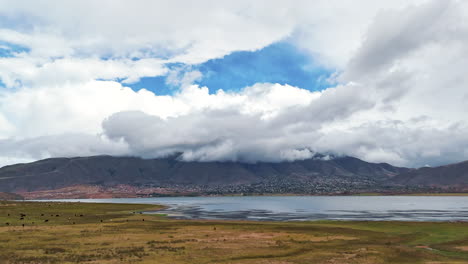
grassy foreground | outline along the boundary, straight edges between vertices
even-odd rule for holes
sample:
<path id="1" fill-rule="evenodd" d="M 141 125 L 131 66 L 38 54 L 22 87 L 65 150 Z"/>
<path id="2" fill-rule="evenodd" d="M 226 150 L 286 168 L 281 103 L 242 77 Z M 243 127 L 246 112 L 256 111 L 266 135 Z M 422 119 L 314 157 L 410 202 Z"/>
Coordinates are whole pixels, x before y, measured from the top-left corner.
<path id="1" fill-rule="evenodd" d="M 331 221 L 309 222 L 271 222 L 171 220 L 161 216 L 141 215 L 139 211 L 155 209 L 153 205 L 64 203 L 0 202 L 0 263 L 185 263 L 265 263 L 278 264 L 301 263 L 361 263 L 468 263 L 468 223 L 417 223 L 395 222 L 345 222 Z"/>

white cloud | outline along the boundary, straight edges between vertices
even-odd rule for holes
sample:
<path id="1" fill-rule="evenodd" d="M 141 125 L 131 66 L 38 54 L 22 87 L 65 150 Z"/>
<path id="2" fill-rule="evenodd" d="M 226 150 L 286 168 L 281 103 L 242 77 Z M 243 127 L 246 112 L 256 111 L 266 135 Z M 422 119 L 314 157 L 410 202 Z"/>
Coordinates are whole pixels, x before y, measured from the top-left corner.
<path id="1" fill-rule="evenodd" d="M 294 26 L 294 21 L 287 9 L 282 8 L 287 3 L 280 3 L 271 5 L 269 1 L 235 1 L 198 1 L 194 3 L 186 1 L 139 1 L 135 2 L 121 1 L 93 1 L 89 0 L 68 2 L 46 1 L 37 1 L 30 3 L 7 0 L 2 0 L 0 11 L 6 21 L 15 20 L 12 31 L 4 31 L 0 36 L 9 41 L 30 47 L 34 54 L 45 56 L 80 56 L 93 55 L 119 57 L 144 57 L 158 55 L 177 57 L 176 61 L 194 63 L 225 55 L 237 50 L 256 50 L 282 38 L 290 32 Z"/>
<path id="2" fill-rule="evenodd" d="M 121 155 L 126 154 L 155 157 L 179 151 L 189 160 L 215 160 L 276 161 L 308 158 L 316 151 L 352 155 L 371 161 L 410 166 L 434 165 L 468 159 L 468 78 L 466 74 L 468 46 L 467 4 L 462 1 L 363 1 L 358 5 L 353 1 L 283 1 L 199 1 L 195 2 L 123 1 L 29 2 L 0 0 L 1 23 L 6 27 L 0 30 L 0 40 L 29 48 L 29 52 L 18 52 L 14 57 L 0 58 L 0 78 L 7 87 L 0 90 L 0 163 L 60 156 L 107 154 Z M 254 51 L 279 40 L 286 40 L 309 52 L 325 65 L 337 68 L 336 79 L 342 83 L 318 93 L 287 85 L 260 83 L 236 92 L 219 91 L 209 95 L 208 88 L 192 85 L 194 81 L 202 77 L 198 71 L 169 71 L 164 64 L 169 62 L 198 63 L 240 50 Z M 171 96 L 162 96 L 147 90 L 134 91 L 124 86 L 146 76 L 159 76 L 169 74 L 168 81 L 182 88 Z M 53 7 L 44 12 L 43 6 Z"/>
<path id="3" fill-rule="evenodd" d="M 28 161 L 52 157 L 83 156 L 87 156 L 96 155 L 96 153 L 105 153 L 111 155 L 123 155 L 128 153 L 128 147 L 124 142 L 110 141 L 104 136 L 84 134 L 80 133 L 70 133 L 66 134 L 38 137 L 30 139 L 16 139 L 0 140 L 0 154 L 1 160 L 21 160 Z"/>
<path id="4" fill-rule="evenodd" d="M 84 155 L 106 153 L 123 153 L 148 156 L 157 156 L 177 151 L 187 150 L 187 158 L 208 160 L 217 159 L 239 159 L 252 160 L 256 154 L 252 152 L 250 157 L 241 157 L 245 148 L 253 152 L 255 148 L 265 147 L 259 141 L 268 141 L 263 136 L 282 135 L 295 127 L 279 127 L 275 133 L 269 131 L 281 114 L 291 108 L 306 107 L 313 101 L 321 97 L 321 93 L 308 91 L 293 87 L 274 84 L 260 84 L 247 88 L 239 93 L 226 93 L 221 90 L 214 94 L 209 94 L 207 88 L 192 85 L 185 88 L 174 96 L 157 96 L 146 90 L 135 92 L 114 82 L 96 81 L 72 87 L 61 86 L 38 89 L 21 89 L 2 98 L 0 110 L 10 119 L 15 121 L 15 131 L 4 134 L 5 139 L 0 145 L 3 150 L 0 155 L 34 158 L 36 159 L 51 156 Z M 227 146 L 232 143 L 238 144 L 240 154 L 233 153 Z M 276 154 L 272 152 L 266 159 L 277 160 Z M 272 104 L 281 97 L 288 98 L 279 104 Z M 249 142 L 244 142 L 243 138 L 254 135 Z M 117 146 L 115 152 L 111 145 L 115 140 Z M 105 119 L 103 126 L 104 130 L 101 134 L 101 122 Z M 301 142 L 297 141 L 292 145 L 299 146 Z M 257 149 L 258 154 L 268 155 Z M 258 141 L 251 146 L 251 141 Z M 130 149 L 122 148 L 122 144 Z M 106 140 L 105 144 L 99 140 Z M 284 142 L 280 145 L 289 145 Z M 209 150 L 210 154 L 203 152 Z"/>
<path id="5" fill-rule="evenodd" d="M 183 67 L 175 67 L 177 68 L 171 70 L 167 76 L 166 81 L 167 84 L 171 85 L 171 86 L 184 88 L 189 86 L 203 77 L 201 72 L 196 70 L 188 70 L 188 71 Z"/>
<path id="6" fill-rule="evenodd" d="M 0 30 L 0 40 L 25 46 L 31 49 L 31 56 L 43 58 L 72 57 L 141 58 L 168 57 L 170 62 L 181 62 L 191 64 L 200 63 L 213 58 L 219 58 L 232 52 L 241 50 L 252 51 L 257 50 L 277 41 L 290 37 L 300 47 L 323 59 L 323 63 L 339 66 L 344 65 L 360 45 L 362 36 L 378 11 L 383 9 L 403 7 L 426 0 L 362 1 L 357 5 L 352 1 L 329 0 L 288 2 L 280 0 L 240 1 L 218 1 L 206 0 L 193 3 L 189 1 L 144 1 L 130 2 L 122 0 L 108 1 L 94 1 L 90 0 L 59 2 L 50 0 L 43 1 L 25 2 L 13 0 L 0 0 L 0 14 L 8 27 Z"/>
<path id="7" fill-rule="evenodd" d="M 366 78 L 374 78 L 375 75 L 389 70 L 394 70 L 393 67 L 399 67 L 398 62 L 406 57 L 419 50 L 430 45 L 444 45 L 455 40 L 466 40 L 467 26 L 463 21 L 464 15 L 460 9 L 460 3 L 453 1 L 431 1 L 427 3 L 409 7 L 403 10 L 388 10 L 379 12 L 373 23 L 366 34 L 363 42 L 357 52 L 352 56 L 346 71 L 341 78 L 345 81 Z"/>
<path id="8" fill-rule="evenodd" d="M 90 81 L 97 79 L 107 79 L 112 80 L 121 78 L 123 83 L 133 83 L 138 81 L 142 77 L 150 77 L 159 76 L 165 74 L 167 70 L 160 59 L 144 59 L 136 61 L 128 60 L 104 60 L 93 58 L 81 59 L 71 58 L 52 60 L 45 60 L 26 57 L 0 58 L 0 77 L 5 84 L 9 87 L 17 87 L 22 86 L 33 87 L 37 87 L 49 85 L 61 85 L 69 83 L 76 83 Z"/>

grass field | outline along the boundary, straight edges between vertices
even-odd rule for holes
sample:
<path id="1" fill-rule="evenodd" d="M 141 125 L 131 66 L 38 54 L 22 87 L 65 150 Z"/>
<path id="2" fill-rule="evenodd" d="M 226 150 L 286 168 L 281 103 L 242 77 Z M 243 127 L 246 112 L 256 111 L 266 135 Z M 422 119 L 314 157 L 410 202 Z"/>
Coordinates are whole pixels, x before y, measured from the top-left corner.
<path id="1" fill-rule="evenodd" d="M 325 221 L 313 222 L 263 222 L 171 220 L 163 216 L 139 214 L 140 211 L 156 209 L 154 205 L 64 203 L 0 202 L 0 263 L 171 263 L 258 263 L 262 264 L 317 263 L 339 264 L 346 263 L 433 263 L 468 263 L 468 223 L 358 222 Z"/>

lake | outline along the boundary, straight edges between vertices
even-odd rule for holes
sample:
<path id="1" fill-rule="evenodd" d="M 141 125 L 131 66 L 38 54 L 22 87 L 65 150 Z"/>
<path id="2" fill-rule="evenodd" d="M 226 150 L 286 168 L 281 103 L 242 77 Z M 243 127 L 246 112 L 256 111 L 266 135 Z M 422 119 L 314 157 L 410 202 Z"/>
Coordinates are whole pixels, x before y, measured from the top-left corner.
<path id="1" fill-rule="evenodd" d="M 207 219 L 240 220 L 304 221 L 311 220 L 335 220 L 406 221 L 468 221 L 468 196 L 327 196 L 240 196 L 238 197 L 179 197 L 95 199 L 57 200 L 62 201 L 98 202 L 113 203 L 163 204 L 169 207 L 165 210 L 153 212 L 144 212 L 148 214 L 167 214 L 170 218 L 185 219 Z"/>

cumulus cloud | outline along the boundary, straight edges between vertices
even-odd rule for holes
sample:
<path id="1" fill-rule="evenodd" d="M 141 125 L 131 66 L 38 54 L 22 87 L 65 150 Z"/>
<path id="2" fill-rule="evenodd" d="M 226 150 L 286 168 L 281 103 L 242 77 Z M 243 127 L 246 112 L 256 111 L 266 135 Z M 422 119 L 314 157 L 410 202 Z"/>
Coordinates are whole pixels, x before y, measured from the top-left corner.
<path id="1" fill-rule="evenodd" d="M 256 162 L 260 160 L 265 161 L 276 161 L 308 158 L 313 155 L 315 148 L 314 142 L 321 137 L 320 128 L 331 122 L 339 122 L 357 111 L 372 107 L 372 103 L 368 102 L 356 92 L 356 86 L 332 88 L 323 92 L 310 92 L 292 87 L 274 85 L 264 85 L 260 87 L 249 87 L 240 95 L 249 97 L 238 104 L 234 104 L 220 108 L 202 109 L 178 116 L 165 119 L 139 112 L 123 112 L 112 115 L 103 123 L 104 134 L 115 140 L 122 140 L 127 143 L 133 152 L 145 156 L 163 156 L 169 153 L 182 152 L 185 159 L 206 161 L 223 160 Z M 248 107 L 251 101 L 262 102 L 262 92 L 266 94 L 266 98 L 284 95 L 291 95 L 295 90 L 299 90 L 296 98 L 309 97 L 309 101 L 302 104 L 284 104 L 274 109 L 265 108 L 261 109 Z M 270 89 L 270 86 L 275 86 L 281 89 Z M 256 90 L 253 94 L 250 90 Z"/>
<path id="2" fill-rule="evenodd" d="M 317 152 L 358 156 L 366 160 L 408 166 L 436 165 L 468 159 L 468 117 L 467 84 L 468 26 L 466 20 L 468 5 L 462 1 L 363 1 L 359 7 L 345 1 L 298 1 L 293 4 L 283 1 L 200 1 L 190 7 L 177 1 L 163 4 L 157 1 L 131 3 L 116 1 L 89 1 L 54 3 L 54 8 L 46 13 L 34 3 L 0 0 L 1 19 L 0 40 L 26 49 L 19 49 L 11 56 L 0 58 L 0 78 L 5 87 L 0 89 L 0 164 L 50 157 L 105 154 L 159 157 L 182 151 L 185 160 L 279 161 L 310 158 Z M 187 70 L 191 65 L 241 50 L 254 51 L 280 40 L 288 41 L 312 54 L 321 63 L 335 67 L 337 84 L 322 91 L 311 91 L 285 84 L 259 83 L 238 91 L 209 93 L 209 89 L 192 84 L 203 77 L 200 72 Z M 179 88 L 172 95 L 163 95 L 143 89 L 135 91 L 125 86 L 147 76 L 168 76 L 165 81 Z M 170 63 L 180 64 L 182 70 L 166 67 Z"/>
<path id="3" fill-rule="evenodd" d="M 187 144 L 192 141 L 195 146 L 234 136 L 241 142 L 245 123 L 250 122 L 247 127 L 251 127 L 291 107 L 305 106 L 322 95 L 318 92 L 312 92 L 294 87 L 275 84 L 259 84 L 245 89 L 240 93 L 226 93 L 221 90 L 216 94 L 209 94 L 207 88 L 201 88 L 195 85 L 187 87 L 174 96 L 157 96 L 150 92 L 143 90 L 136 92 L 112 82 L 101 82 L 75 87 L 75 92 L 70 94 L 70 89 L 48 88 L 44 91 L 39 90 L 29 91 L 20 90 L 4 101 L 2 112 L 9 115 L 9 119 L 16 121 L 16 137 L 30 138 L 37 134 L 64 134 L 60 140 L 65 140 L 66 134 L 72 131 L 83 131 L 89 133 L 100 134 L 102 120 L 109 116 L 103 124 L 103 136 L 117 142 L 124 142 L 131 150 L 128 154 L 151 156 L 157 156 L 161 153 L 168 153 L 167 149 L 178 149 L 174 146 Z M 3 149 L 24 149 L 23 154 L 38 158 L 45 156 L 39 150 L 35 151 L 20 144 L 21 140 L 12 140 L 13 144 L 7 145 L 8 139 L 1 144 Z M 60 156 L 57 151 L 50 152 L 45 147 L 43 152 L 55 156 Z M 94 140 L 89 145 L 100 145 L 95 142 L 100 138 L 87 137 Z M 69 120 L 67 124 L 55 122 L 64 119 Z M 110 94 L 114 100 L 111 102 L 105 100 Z M 287 99 L 275 105 L 274 101 L 280 101 L 280 97 Z M 102 148 L 97 148 L 95 153 L 104 153 Z M 12 114 L 27 112 L 30 116 Z M 70 155 L 71 151 L 64 151 L 61 155 Z M 34 112 L 30 109 L 35 103 L 37 106 Z M 34 144 L 42 149 L 44 144 Z M 47 98 L 40 98 L 42 94 L 47 94 Z M 68 140 L 63 144 L 67 144 L 73 140 Z M 50 122 L 45 127 L 43 122 Z M 45 138 L 37 138 L 39 142 Z M 19 100 L 25 105 L 19 105 Z M 257 132 L 258 137 L 263 133 Z M 86 106 L 81 102 L 87 102 Z"/>

